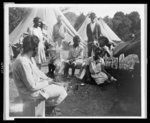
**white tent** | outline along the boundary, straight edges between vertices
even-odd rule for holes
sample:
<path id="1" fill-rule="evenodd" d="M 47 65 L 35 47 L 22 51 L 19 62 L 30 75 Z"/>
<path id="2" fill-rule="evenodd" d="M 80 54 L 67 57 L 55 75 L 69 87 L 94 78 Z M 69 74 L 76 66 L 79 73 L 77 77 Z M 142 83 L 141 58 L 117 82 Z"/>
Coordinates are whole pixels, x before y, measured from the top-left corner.
<path id="1" fill-rule="evenodd" d="M 110 42 L 113 42 L 115 44 L 123 42 L 122 41 L 111 29 L 103 20 L 104 19 L 100 18 L 99 19 L 95 21 L 98 23 L 99 23 L 101 29 L 101 33 L 103 37 L 104 36 L 108 38 Z M 87 41 L 86 28 L 88 24 L 89 22 L 90 24 L 90 19 L 88 15 L 85 20 L 81 26 L 78 31 L 79 35 L 82 37 L 84 41 Z"/>
<path id="2" fill-rule="evenodd" d="M 48 7 L 46 8 L 30 8 L 31 10 L 31 12 L 25 16 L 21 22 L 19 24 L 12 32 L 9 36 L 9 41 L 10 45 L 13 45 L 19 42 L 20 39 L 24 33 L 27 33 L 27 29 L 32 26 L 33 26 L 33 18 L 35 17 L 39 17 L 46 23 L 48 27 L 48 32 L 47 30 L 48 34 L 49 42 L 53 41 L 52 34 L 54 24 L 58 23 L 57 22 L 57 18 L 60 14 L 62 17 L 62 21 L 64 26 L 65 26 L 67 30 L 66 39 L 64 39 L 68 42 L 72 42 L 72 38 L 76 35 L 78 35 L 78 34 L 75 29 L 74 29 L 70 23 L 58 8 L 52 8 Z M 85 47 L 85 44 L 82 38 L 80 36 L 81 40 L 81 46 Z"/>

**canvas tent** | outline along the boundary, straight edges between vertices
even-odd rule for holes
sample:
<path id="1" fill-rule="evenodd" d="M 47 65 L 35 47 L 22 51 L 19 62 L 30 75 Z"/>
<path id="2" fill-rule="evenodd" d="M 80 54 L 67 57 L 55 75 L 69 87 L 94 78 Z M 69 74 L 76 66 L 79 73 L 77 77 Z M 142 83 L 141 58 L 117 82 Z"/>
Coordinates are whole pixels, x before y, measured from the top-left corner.
<path id="1" fill-rule="evenodd" d="M 33 18 L 35 17 L 39 17 L 47 24 L 48 28 L 47 32 L 48 34 L 49 42 L 53 42 L 52 33 L 54 24 L 58 23 L 57 22 L 57 18 L 60 14 L 62 17 L 62 22 L 66 29 L 67 29 L 67 33 L 66 36 L 65 41 L 73 43 L 72 42 L 72 40 L 75 35 L 79 35 L 78 34 L 75 29 L 74 29 L 70 23 L 65 17 L 62 13 L 58 8 L 52 8 L 48 7 L 46 8 L 30 8 L 31 10 L 32 11 L 28 13 L 30 14 L 27 14 L 19 24 L 12 32 L 9 36 L 9 40 L 10 46 L 11 46 L 19 42 L 20 39 L 24 33 L 27 33 L 27 29 L 32 26 L 33 26 Z M 80 36 L 81 40 L 81 46 L 84 47 L 85 45 L 85 43 L 81 37 Z"/>
<path id="2" fill-rule="evenodd" d="M 126 56 L 130 54 L 137 54 L 140 58 L 140 51 L 141 47 L 139 46 L 141 45 L 140 42 L 141 44 L 140 40 L 134 41 L 136 40 L 130 40 L 132 41 L 128 41 L 120 44 L 114 49 L 114 56 L 117 57 L 122 53 L 124 53 Z"/>
<path id="3" fill-rule="evenodd" d="M 103 37 L 104 36 L 108 38 L 110 42 L 111 42 L 117 45 L 118 43 L 123 42 L 110 28 L 103 20 L 104 19 L 100 18 L 95 21 L 98 23 L 99 23 L 101 29 L 101 33 Z M 88 24 L 89 22 L 90 24 L 90 19 L 88 15 L 85 20 L 79 29 L 78 32 L 85 42 L 87 41 L 86 28 Z"/>

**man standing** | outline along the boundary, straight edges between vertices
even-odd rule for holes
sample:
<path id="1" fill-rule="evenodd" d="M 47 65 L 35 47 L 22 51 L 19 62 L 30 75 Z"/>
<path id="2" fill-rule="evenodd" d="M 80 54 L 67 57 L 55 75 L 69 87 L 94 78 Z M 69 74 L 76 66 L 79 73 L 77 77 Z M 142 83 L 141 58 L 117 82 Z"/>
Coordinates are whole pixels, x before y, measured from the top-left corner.
<path id="1" fill-rule="evenodd" d="M 95 21 L 96 16 L 95 13 L 91 13 L 90 15 L 91 23 L 88 24 L 86 30 L 87 35 L 88 39 L 88 57 L 90 57 L 93 49 L 92 46 L 92 44 L 97 42 L 100 36 L 101 32 L 100 25 L 97 23 Z"/>
<path id="2" fill-rule="evenodd" d="M 57 59 L 55 60 L 56 66 L 55 72 L 56 74 L 61 73 L 61 71 L 63 68 L 63 62 L 62 55 L 63 55 L 61 51 L 62 51 L 62 46 L 63 48 L 62 43 L 62 41 L 65 39 L 66 29 L 62 23 L 62 16 L 59 15 L 57 18 L 57 20 L 58 22 L 54 25 L 53 30 L 53 39 L 55 43 L 55 47 Z"/>
<path id="3" fill-rule="evenodd" d="M 62 41 L 65 37 L 66 32 L 66 28 L 63 26 L 62 21 L 62 17 L 59 15 L 57 18 L 57 23 L 54 25 L 53 30 L 53 39 L 56 44 L 57 42 L 59 47 L 62 43 Z"/>

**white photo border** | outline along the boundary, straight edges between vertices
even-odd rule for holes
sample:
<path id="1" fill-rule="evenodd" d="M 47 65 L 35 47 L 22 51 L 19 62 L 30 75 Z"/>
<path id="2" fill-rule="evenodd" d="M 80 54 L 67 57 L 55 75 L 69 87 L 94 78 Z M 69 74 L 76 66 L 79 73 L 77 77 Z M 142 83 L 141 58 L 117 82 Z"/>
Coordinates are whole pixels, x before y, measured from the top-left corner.
<path id="1" fill-rule="evenodd" d="M 9 46 L 9 7 L 37 7 L 37 6 L 40 7 L 58 7 L 67 5 L 72 6 L 79 5 L 77 4 L 41 4 L 22 4 L 8 3 L 4 3 L 4 41 L 4 79 L 4 109 L 3 116 L 4 120 L 13 120 L 16 118 L 22 118 L 20 117 L 9 117 L 9 48 L 8 50 Z M 141 13 L 141 117 L 137 116 L 138 117 L 120 117 L 116 116 L 110 117 L 50 117 L 50 119 L 56 118 L 60 119 L 58 118 L 85 118 L 89 119 L 94 118 L 92 119 L 103 118 L 119 118 L 117 119 L 124 118 L 147 118 L 147 80 L 146 81 L 147 75 L 147 46 L 146 48 L 147 44 L 147 4 L 137 4 L 140 5 L 143 10 Z M 35 119 L 36 118 L 41 118 L 39 117 L 26 117 Z M 44 117 L 47 119 L 49 119 L 49 117 Z M 24 119 L 26 118 L 24 117 L 23 117 Z M 82 5 L 84 5 L 83 3 Z M 92 5 L 94 5 L 93 3 Z"/>

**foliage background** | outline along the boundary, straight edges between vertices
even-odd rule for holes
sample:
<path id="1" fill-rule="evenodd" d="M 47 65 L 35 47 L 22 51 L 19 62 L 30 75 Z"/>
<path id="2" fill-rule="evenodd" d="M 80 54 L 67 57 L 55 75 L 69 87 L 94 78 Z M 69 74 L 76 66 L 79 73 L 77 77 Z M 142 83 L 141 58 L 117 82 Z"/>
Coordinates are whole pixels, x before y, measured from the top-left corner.
<path id="1" fill-rule="evenodd" d="M 104 17 L 103 19 L 109 26 L 123 41 L 127 41 L 131 40 L 131 35 L 134 34 L 135 34 L 136 39 L 140 40 L 141 36 L 141 21 L 140 16 L 138 12 L 134 11 L 128 14 L 124 14 L 123 12 L 119 11 L 120 12 L 116 12 L 112 19 L 108 16 Z M 25 8 L 17 8 L 11 7 L 13 8 L 9 8 L 9 33 L 11 33 L 14 29 L 28 12 L 30 12 L 30 10 Z M 68 13 L 64 13 L 64 14 L 66 17 L 74 27 L 77 31 L 78 30 L 84 21 L 86 17 L 87 16 L 82 13 L 79 15 L 74 14 L 76 13 L 70 12 L 66 12 Z M 62 9 L 63 12 L 65 9 Z M 69 8 L 65 8 L 67 9 Z"/>

